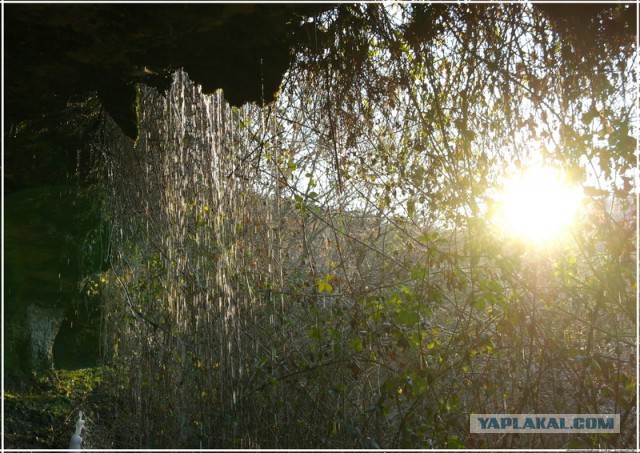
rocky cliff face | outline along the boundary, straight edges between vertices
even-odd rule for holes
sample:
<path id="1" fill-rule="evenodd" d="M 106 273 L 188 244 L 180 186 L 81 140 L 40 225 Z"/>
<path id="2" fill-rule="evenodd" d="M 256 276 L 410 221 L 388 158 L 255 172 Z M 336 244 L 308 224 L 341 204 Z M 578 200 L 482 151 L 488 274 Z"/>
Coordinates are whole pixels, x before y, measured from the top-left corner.
<path id="1" fill-rule="evenodd" d="M 99 226 L 98 214 L 86 199 L 79 195 L 77 186 L 42 185 L 12 193 L 5 198 L 5 290 L 6 364 L 9 370 L 48 370 L 52 368 L 53 345 L 63 319 L 67 316 L 72 320 L 82 298 L 79 285 L 83 272 L 98 269 L 100 265 L 100 250 L 89 250 L 92 234 Z M 97 353 L 97 342 L 93 348 L 95 357 Z"/>

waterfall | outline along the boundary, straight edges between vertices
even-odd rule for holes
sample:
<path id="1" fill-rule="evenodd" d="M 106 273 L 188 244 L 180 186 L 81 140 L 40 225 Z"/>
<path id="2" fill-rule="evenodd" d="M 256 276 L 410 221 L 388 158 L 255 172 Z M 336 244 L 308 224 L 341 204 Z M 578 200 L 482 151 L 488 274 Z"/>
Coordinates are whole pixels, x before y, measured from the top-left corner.
<path id="1" fill-rule="evenodd" d="M 175 74 L 172 88 L 163 95 L 148 87 L 139 86 L 140 137 L 135 144 L 114 134 L 105 145 L 108 165 L 106 213 L 111 226 L 112 261 L 111 290 L 105 302 L 106 324 L 113 343 L 113 362 L 136 378 L 126 383 L 139 425 L 139 445 L 179 444 L 181 448 L 216 445 L 256 446 L 242 434 L 242 411 L 239 404 L 248 381 L 247 368 L 261 346 L 256 338 L 246 334 L 260 321 L 254 311 L 262 289 L 274 284 L 274 277 L 281 274 L 274 220 L 273 184 L 256 184 L 268 176 L 248 161 L 261 145 L 255 132 L 263 127 L 259 107 L 230 108 L 220 92 L 207 96 L 181 70 Z M 233 439 L 216 437 L 232 435 Z"/>

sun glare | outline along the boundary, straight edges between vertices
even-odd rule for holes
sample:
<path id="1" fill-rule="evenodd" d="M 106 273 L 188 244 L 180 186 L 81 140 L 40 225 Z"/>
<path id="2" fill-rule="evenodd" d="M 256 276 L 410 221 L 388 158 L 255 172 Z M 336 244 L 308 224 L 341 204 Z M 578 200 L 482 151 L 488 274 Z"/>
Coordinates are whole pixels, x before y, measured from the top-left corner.
<path id="1" fill-rule="evenodd" d="M 580 192 L 579 188 L 573 188 L 563 182 L 561 175 L 557 170 L 546 167 L 534 167 L 514 176 L 505 182 L 498 215 L 498 223 L 507 233 L 535 243 L 543 243 L 557 238 L 573 221 L 580 203 Z"/>

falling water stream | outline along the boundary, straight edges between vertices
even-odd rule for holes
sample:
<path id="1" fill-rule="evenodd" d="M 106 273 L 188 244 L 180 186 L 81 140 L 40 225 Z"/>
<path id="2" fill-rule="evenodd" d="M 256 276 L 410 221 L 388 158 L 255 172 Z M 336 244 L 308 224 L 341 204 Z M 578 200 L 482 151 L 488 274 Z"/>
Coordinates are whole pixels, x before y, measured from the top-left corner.
<path id="1" fill-rule="evenodd" d="M 380 388 L 395 368 L 378 363 L 389 348 L 387 334 L 376 325 L 383 321 L 380 302 L 388 285 L 388 274 L 379 269 L 392 269 L 403 275 L 384 251 L 392 235 L 379 216 L 340 210 L 330 186 L 324 195 L 313 194 L 304 202 L 291 176 L 294 170 L 310 173 L 322 156 L 323 137 L 294 136 L 270 109 L 251 105 L 233 109 L 225 101 L 221 92 L 206 96 L 183 72 L 177 72 L 170 90 L 164 94 L 139 86 L 140 137 L 135 144 L 112 127 L 103 144 L 107 171 L 104 211 L 110 227 L 111 269 L 104 277 L 104 306 L 103 341 L 106 361 L 112 364 L 120 380 L 114 388 L 120 411 L 113 448 L 302 448 L 362 446 L 367 435 L 381 436 L 383 412 L 371 410 L 380 399 Z M 291 161 L 296 150 L 311 156 L 307 170 Z M 329 184 L 331 175 L 324 173 L 317 178 Z"/>
<path id="2" fill-rule="evenodd" d="M 255 129 L 239 126 L 261 119 L 259 107 L 231 108 L 225 101 L 221 92 L 206 96 L 183 72 L 176 72 L 171 89 L 164 95 L 142 85 L 139 90 L 140 139 L 134 144 L 121 137 L 108 143 L 108 212 L 112 233 L 112 294 L 107 301 L 105 333 L 112 338 L 114 359 L 132 379 L 127 385 L 138 420 L 133 445 L 179 445 L 183 448 L 217 445 L 251 447 L 258 445 L 243 432 L 243 410 L 239 402 L 252 378 L 247 370 L 256 356 L 270 352 L 260 351 L 262 345 L 249 334 L 264 314 L 264 303 L 259 314 L 254 309 L 262 296 L 258 288 L 272 288 L 281 284 L 278 236 L 273 230 L 279 204 L 273 202 L 275 184 L 256 167 L 242 162 L 256 147 Z"/>

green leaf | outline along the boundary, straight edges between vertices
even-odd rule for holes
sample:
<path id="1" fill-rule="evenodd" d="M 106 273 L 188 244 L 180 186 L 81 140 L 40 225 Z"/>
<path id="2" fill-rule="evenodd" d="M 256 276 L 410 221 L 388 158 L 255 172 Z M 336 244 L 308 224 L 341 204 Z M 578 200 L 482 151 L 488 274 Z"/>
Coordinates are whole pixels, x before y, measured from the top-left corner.
<path id="1" fill-rule="evenodd" d="M 309 328 L 308 334 L 309 338 L 315 339 L 319 341 L 321 340 L 322 336 L 322 329 L 318 327 L 314 326 Z"/>
<path id="2" fill-rule="evenodd" d="M 398 285 L 397 288 L 401 294 L 411 297 L 414 296 L 414 293 L 408 286 L 404 285 L 400 284 L 402 285 Z"/>
<path id="3" fill-rule="evenodd" d="M 330 284 L 326 278 L 322 279 L 318 279 L 316 282 L 318 292 L 323 293 L 331 293 L 333 289 L 332 285 Z"/>
<path id="4" fill-rule="evenodd" d="M 424 280 L 427 274 L 427 269 L 423 266 L 419 264 L 418 264 L 411 269 L 411 278 L 414 280 Z"/>
<path id="5" fill-rule="evenodd" d="M 356 337 L 351 341 L 350 345 L 351 349 L 356 352 L 362 352 L 364 348 L 364 345 L 362 340 L 360 337 Z"/>
<path id="6" fill-rule="evenodd" d="M 464 448 L 464 445 L 456 435 L 451 435 L 448 437 L 447 444 L 447 448 L 457 449 L 462 448 Z"/>
<path id="7" fill-rule="evenodd" d="M 396 312 L 394 316 L 394 320 L 399 324 L 405 325 L 410 327 L 414 325 L 420 321 L 419 314 L 414 310 L 404 309 L 399 310 L 401 311 Z"/>

